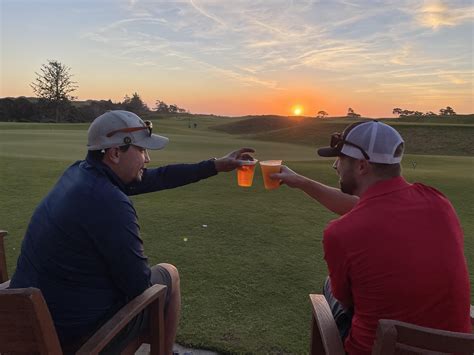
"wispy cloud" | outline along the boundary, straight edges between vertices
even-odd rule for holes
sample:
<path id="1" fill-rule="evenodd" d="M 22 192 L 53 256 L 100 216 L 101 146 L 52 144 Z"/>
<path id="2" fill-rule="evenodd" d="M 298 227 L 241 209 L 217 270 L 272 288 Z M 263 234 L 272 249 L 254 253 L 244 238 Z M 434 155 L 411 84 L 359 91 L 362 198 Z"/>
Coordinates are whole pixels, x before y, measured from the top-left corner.
<path id="1" fill-rule="evenodd" d="M 193 8 L 197 10 L 197 12 L 204 16 L 225 27 L 226 27 L 226 24 L 215 16 L 210 14 L 201 7 L 197 5 L 195 0 L 189 0 L 189 1 Z"/>
<path id="2" fill-rule="evenodd" d="M 444 26 L 455 26 L 472 18 L 472 6 L 457 6 L 449 9 L 441 2 L 431 2 L 413 6 L 411 1 L 387 3 L 382 6 L 371 6 L 363 2 L 340 1 L 333 3 L 310 1 L 303 3 L 281 0 L 269 7 L 266 1 L 242 1 L 224 4 L 213 1 L 188 0 L 179 2 L 160 2 L 160 6 L 148 1 L 129 1 L 135 12 L 147 15 L 119 20 L 85 34 L 83 38 L 103 43 L 116 49 L 115 53 L 139 65 L 165 65 L 183 68 L 191 66 L 247 85 L 272 89 L 282 89 L 286 84 L 271 73 L 308 70 L 332 72 L 332 81 L 344 81 L 366 79 L 372 81 L 393 79 L 408 86 L 416 72 L 430 72 L 436 83 L 441 82 L 462 85 L 473 81 L 458 74 L 436 74 L 452 55 L 440 53 L 434 55 L 423 52 L 423 28 L 435 29 Z M 468 66 L 469 56 L 457 59 L 456 65 Z M 399 67 L 415 68 L 413 72 L 397 74 Z M 167 63 L 172 56 L 175 63 Z"/>
<path id="3" fill-rule="evenodd" d="M 454 84 L 461 85 L 470 83 L 462 77 L 454 75 L 446 74 L 442 75 L 440 75 L 440 78 L 444 79 Z"/>
<path id="4" fill-rule="evenodd" d="M 474 5 L 462 7 L 454 8 L 439 0 L 435 0 L 431 1 L 427 1 L 420 7 L 416 13 L 416 18 L 420 25 L 422 26 L 431 28 L 435 30 L 444 26 L 455 26 L 474 19 Z"/>
<path id="5" fill-rule="evenodd" d="M 283 35 L 287 35 L 288 34 L 278 28 L 262 22 L 258 20 L 250 20 L 259 26 L 272 33 L 275 33 Z"/>
<path id="6" fill-rule="evenodd" d="M 390 62 L 395 64 L 402 65 L 408 65 L 407 59 L 410 55 L 412 51 L 412 47 L 409 45 L 404 45 L 401 49 L 397 51 L 397 52 L 390 60 Z"/>
<path id="7" fill-rule="evenodd" d="M 109 40 L 108 36 L 101 35 L 100 33 L 96 32 L 89 32 L 81 35 L 80 34 L 80 38 L 85 39 L 91 40 L 97 42 L 105 43 L 109 42 Z"/>
<path id="8" fill-rule="evenodd" d="M 337 1 L 337 2 L 342 4 L 352 6 L 350 7 L 360 8 L 361 5 L 353 2 L 341 0 Z"/>
<path id="9" fill-rule="evenodd" d="M 109 31 L 116 29 L 124 28 L 128 27 L 125 25 L 137 23 L 141 25 L 146 24 L 166 24 L 167 22 L 165 19 L 161 18 L 156 18 L 142 17 L 144 18 L 137 17 L 139 18 L 129 18 L 117 21 L 99 29 L 98 31 L 103 33 Z"/>
<path id="10" fill-rule="evenodd" d="M 269 47 L 276 46 L 281 44 L 281 42 L 273 40 L 269 40 L 267 41 L 253 41 L 247 44 L 247 47 L 250 48 L 254 48 Z"/>

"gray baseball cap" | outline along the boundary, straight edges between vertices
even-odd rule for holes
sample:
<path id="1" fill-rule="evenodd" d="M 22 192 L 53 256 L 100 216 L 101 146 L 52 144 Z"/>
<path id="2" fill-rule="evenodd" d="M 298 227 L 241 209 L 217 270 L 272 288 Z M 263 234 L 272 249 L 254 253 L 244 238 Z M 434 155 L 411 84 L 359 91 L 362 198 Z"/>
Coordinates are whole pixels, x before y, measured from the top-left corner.
<path id="1" fill-rule="evenodd" d="M 88 131 L 88 150 L 98 150 L 131 144 L 144 148 L 153 150 L 164 148 L 169 141 L 168 137 L 152 134 L 152 122 L 148 121 L 144 121 L 138 116 L 132 112 L 121 110 L 111 110 L 97 117 L 91 124 Z"/>
<path id="2" fill-rule="evenodd" d="M 403 150 L 398 150 L 399 145 L 404 144 L 404 141 L 400 134 L 392 127 L 384 123 L 374 120 L 354 123 L 350 125 L 341 133 L 332 133 L 330 147 L 318 148 L 318 155 L 325 157 L 334 157 L 344 155 L 357 159 L 365 159 L 372 163 L 391 164 L 401 163 Z"/>

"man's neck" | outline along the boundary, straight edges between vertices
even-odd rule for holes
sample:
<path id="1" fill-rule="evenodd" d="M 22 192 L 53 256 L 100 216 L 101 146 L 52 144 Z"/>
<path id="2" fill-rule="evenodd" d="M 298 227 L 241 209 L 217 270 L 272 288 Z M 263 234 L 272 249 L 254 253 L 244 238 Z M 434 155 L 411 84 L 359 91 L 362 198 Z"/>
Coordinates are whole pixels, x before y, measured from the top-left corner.
<path id="1" fill-rule="evenodd" d="M 382 181 L 385 181 L 390 180 L 394 177 L 381 177 L 373 175 L 367 177 L 360 182 L 357 189 L 354 194 L 360 198 L 370 187 Z"/>

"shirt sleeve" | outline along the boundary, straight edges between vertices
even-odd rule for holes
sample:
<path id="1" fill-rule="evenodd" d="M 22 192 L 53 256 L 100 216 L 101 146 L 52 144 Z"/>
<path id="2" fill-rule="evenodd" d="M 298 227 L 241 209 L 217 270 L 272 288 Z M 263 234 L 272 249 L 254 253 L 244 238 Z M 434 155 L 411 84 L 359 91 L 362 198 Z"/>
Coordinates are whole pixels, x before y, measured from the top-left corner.
<path id="1" fill-rule="evenodd" d="M 109 268 L 110 275 L 117 286 L 129 299 L 137 296 L 150 286 L 151 271 L 148 265 L 146 256 L 144 254 L 143 243 L 139 235 L 139 226 L 137 220 L 136 213 L 130 201 L 126 201 L 124 195 L 124 199 L 120 201 L 112 201 L 106 205 L 108 210 L 100 215 L 95 221 L 100 224 L 94 237 L 94 242 Z"/>
<path id="2" fill-rule="evenodd" d="M 141 181 L 133 183 L 127 186 L 126 191 L 127 195 L 134 195 L 151 192 L 178 187 L 199 181 L 217 174 L 213 160 L 206 160 L 201 162 L 193 164 L 179 164 L 169 165 L 153 169 L 145 169 Z"/>
<path id="3" fill-rule="evenodd" d="M 343 248 L 337 235 L 335 235 L 331 229 L 331 225 L 329 225 L 324 232 L 323 242 L 324 256 L 328 267 L 332 290 L 334 297 L 346 307 L 350 307 L 352 304 L 352 299 L 350 275 L 348 257 Z"/>

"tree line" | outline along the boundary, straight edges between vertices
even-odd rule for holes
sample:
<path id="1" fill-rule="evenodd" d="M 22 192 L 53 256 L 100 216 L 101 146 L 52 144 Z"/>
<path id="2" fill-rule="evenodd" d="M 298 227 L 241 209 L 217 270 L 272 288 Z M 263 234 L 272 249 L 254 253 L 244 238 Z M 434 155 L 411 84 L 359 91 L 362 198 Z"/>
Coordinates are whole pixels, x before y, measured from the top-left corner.
<path id="1" fill-rule="evenodd" d="M 419 111 L 415 111 L 398 108 L 394 108 L 392 112 L 394 115 L 398 115 L 400 118 L 407 117 L 433 117 L 438 116 L 438 114 L 434 113 L 435 112 L 429 111 L 424 113 Z M 457 115 L 453 108 L 449 106 L 445 107 L 447 108 L 442 108 L 439 110 L 439 116 L 455 116 Z"/>
<path id="2" fill-rule="evenodd" d="M 400 118 L 409 117 L 440 117 L 438 116 L 447 117 L 445 116 L 452 117 L 457 116 L 457 114 L 452 107 L 448 106 L 445 108 L 441 108 L 439 111 L 439 115 L 431 111 L 424 112 L 408 110 L 400 108 L 394 108 L 392 112 L 394 115 L 398 115 Z M 352 108 L 348 108 L 348 111 L 346 115 L 347 118 L 359 118 L 362 116 L 355 112 Z M 317 112 L 316 118 L 323 119 L 329 115 L 325 110 L 321 110 Z"/>
<path id="3" fill-rule="evenodd" d="M 125 110 L 140 114 L 149 113 L 153 111 L 144 103 L 137 91 L 130 96 L 125 95 L 123 101 L 114 103 L 110 100 L 88 100 L 84 102 L 74 102 L 77 98 L 71 94 L 79 87 L 72 79 L 71 69 L 57 60 L 51 60 L 42 65 L 39 72 L 35 72 L 36 78 L 30 85 L 37 98 L 28 98 L 24 97 L 0 99 L 0 121 L 58 122 L 90 122 L 96 117 L 109 110 Z M 174 104 L 167 105 L 163 100 L 156 100 L 154 111 L 163 114 L 185 113 L 189 111 Z"/>
<path id="4" fill-rule="evenodd" d="M 149 113 L 153 111 L 162 114 L 181 114 L 189 112 L 173 103 L 169 105 L 160 99 L 156 100 L 155 106 L 152 110 L 145 104 L 137 92 L 133 93 L 131 97 L 126 94 L 122 102 L 115 103 L 110 100 L 91 100 L 73 103 L 76 98 L 72 94 L 78 87 L 77 82 L 72 80 L 71 69 L 57 60 L 50 60 L 42 65 L 39 72 L 35 72 L 36 78 L 30 85 L 36 95 L 34 99 L 24 97 L 0 99 L 0 121 L 23 121 L 46 122 L 89 122 L 101 114 L 109 110 L 125 110 L 140 114 Z M 401 117 L 434 117 L 438 115 L 432 111 L 424 112 L 403 109 L 398 107 L 393 109 L 392 113 Z M 439 110 L 440 116 L 456 116 L 454 109 L 448 106 Z M 358 118 L 362 116 L 349 107 L 346 116 L 348 118 Z M 319 110 L 315 118 L 323 119 L 330 115 L 325 110 Z"/>
<path id="5" fill-rule="evenodd" d="M 346 117 L 351 118 L 360 118 L 361 116 L 361 115 L 357 113 L 350 107 L 349 107 L 347 112 Z M 324 111 L 325 110 L 321 110 L 317 112 L 316 118 L 321 119 L 323 119 L 329 115 L 328 112 Z"/>

